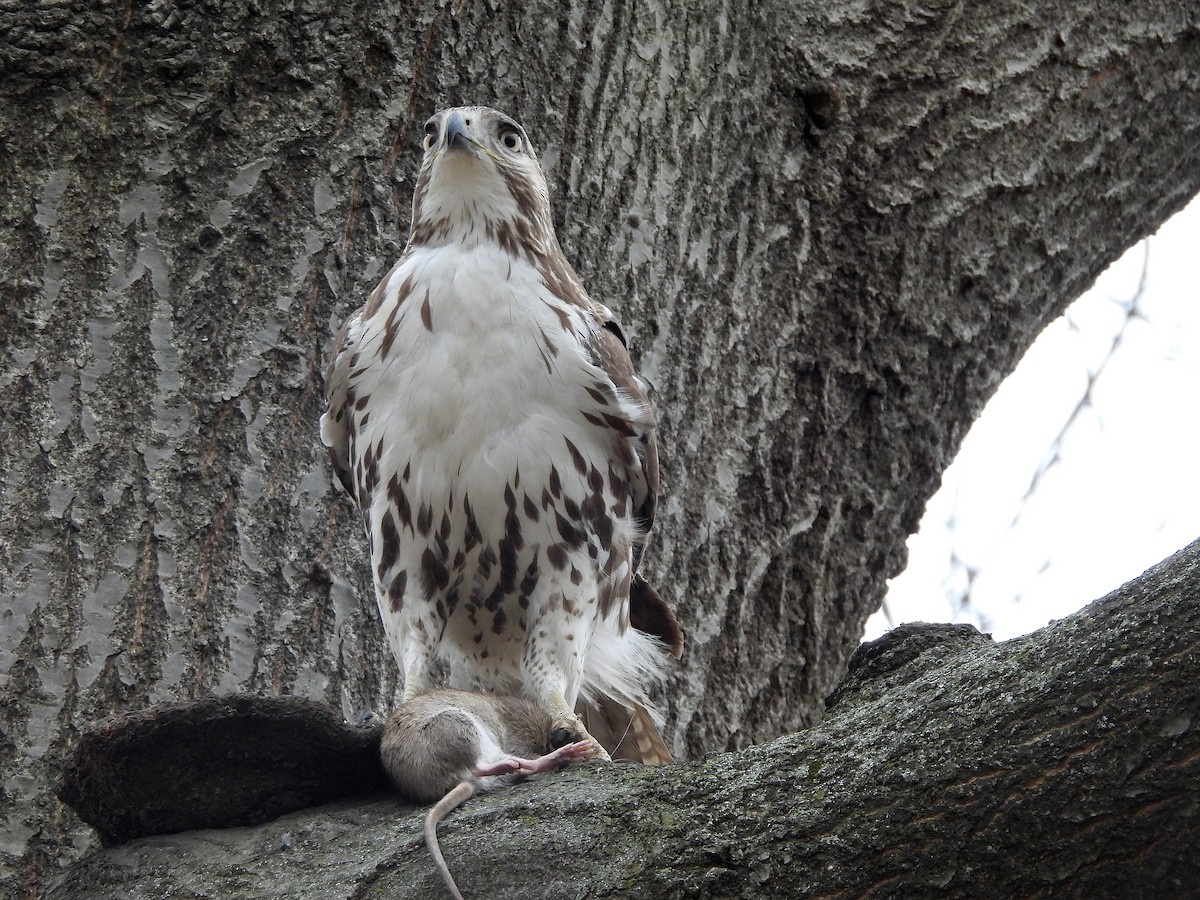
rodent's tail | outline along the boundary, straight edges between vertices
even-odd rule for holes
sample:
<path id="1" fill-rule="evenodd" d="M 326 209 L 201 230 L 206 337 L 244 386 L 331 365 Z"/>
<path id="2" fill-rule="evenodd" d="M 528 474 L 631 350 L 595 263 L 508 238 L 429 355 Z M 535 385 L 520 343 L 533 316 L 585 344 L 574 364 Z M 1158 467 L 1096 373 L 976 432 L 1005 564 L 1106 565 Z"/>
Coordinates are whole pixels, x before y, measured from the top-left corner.
<path id="1" fill-rule="evenodd" d="M 436 829 L 438 822 L 454 809 L 472 796 L 475 789 L 471 782 L 463 781 L 453 788 L 429 810 L 425 819 L 424 829 L 426 845 L 440 872 L 448 889 L 456 900 L 464 900 L 458 889 L 441 852 L 437 837 Z"/>

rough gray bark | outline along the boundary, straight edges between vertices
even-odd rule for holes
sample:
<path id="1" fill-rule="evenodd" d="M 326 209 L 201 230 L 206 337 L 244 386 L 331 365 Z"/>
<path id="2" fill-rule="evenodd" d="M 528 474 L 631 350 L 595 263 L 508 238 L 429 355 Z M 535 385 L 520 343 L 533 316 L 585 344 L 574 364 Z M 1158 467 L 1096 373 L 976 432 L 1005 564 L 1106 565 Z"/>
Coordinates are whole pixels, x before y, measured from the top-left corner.
<path id="1" fill-rule="evenodd" d="M 972 418 L 1042 326 L 1126 246 L 1155 227 L 1200 187 L 1200 41 L 1195 4 L 1177 2 L 1028 4 L 760 3 L 461 3 L 123 4 L 3 2 L 0 38 L 0 317 L 3 497 L 0 501 L 0 817 L 0 873 L 8 897 L 27 896 L 89 843 L 77 820 L 49 795 L 55 769 L 82 721 L 164 699 L 231 689 L 321 698 L 346 712 L 391 702 L 397 678 L 376 622 L 358 522 L 332 489 L 316 432 L 322 351 L 334 322 L 359 303 L 402 246 L 420 123 L 437 106 L 466 101 L 498 105 L 523 120 L 544 154 L 563 243 L 592 293 L 620 313 L 659 407 L 666 487 L 649 571 L 689 632 L 689 650 L 670 690 L 671 732 L 680 755 L 742 747 L 813 722 L 903 553 L 903 541 Z"/>
<path id="2" fill-rule="evenodd" d="M 464 896 L 493 898 L 716 897 L 1054 897 L 1112 898 L 1185 896 L 1200 881 L 1200 572 L 1200 542 L 1071 618 L 1027 637 L 997 645 L 967 626 L 908 627 L 862 648 L 851 664 L 851 675 L 821 725 L 770 744 L 662 769 L 620 766 L 573 769 L 470 802 L 443 827 L 443 848 Z M 420 837 L 421 810 L 380 799 L 319 808 L 262 826 L 148 839 L 101 852 L 75 868 L 49 896 L 58 900 L 81 900 L 119 889 L 126 898 L 196 897 L 424 898 L 444 895 Z"/>

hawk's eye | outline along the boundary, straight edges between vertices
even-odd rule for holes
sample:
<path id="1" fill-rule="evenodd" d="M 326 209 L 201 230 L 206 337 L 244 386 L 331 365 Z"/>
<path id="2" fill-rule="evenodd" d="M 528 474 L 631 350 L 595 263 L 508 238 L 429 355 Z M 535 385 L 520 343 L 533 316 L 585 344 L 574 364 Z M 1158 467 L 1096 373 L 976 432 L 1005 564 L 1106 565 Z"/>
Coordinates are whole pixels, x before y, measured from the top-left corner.
<path id="1" fill-rule="evenodd" d="M 425 136 L 422 143 L 423 151 L 428 152 L 437 141 L 438 132 L 436 123 L 431 120 L 425 124 Z"/>
<path id="2" fill-rule="evenodd" d="M 514 153 L 522 152 L 523 142 L 519 133 L 513 130 L 506 130 L 500 136 L 500 140 L 504 147 Z"/>

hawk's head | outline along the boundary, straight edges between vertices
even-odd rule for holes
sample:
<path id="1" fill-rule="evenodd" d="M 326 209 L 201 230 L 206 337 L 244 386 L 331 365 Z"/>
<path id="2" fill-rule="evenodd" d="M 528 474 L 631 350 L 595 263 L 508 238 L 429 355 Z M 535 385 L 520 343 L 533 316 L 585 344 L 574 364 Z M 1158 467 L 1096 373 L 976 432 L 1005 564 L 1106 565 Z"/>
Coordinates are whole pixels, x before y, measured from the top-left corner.
<path id="1" fill-rule="evenodd" d="M 471 244 L 487 241 L 497 242 L 512 252 L 522 249 L 545 253 L 556 249 L 547 185 L 531 143 L 520 124 L 499 111 L 485 107 L 465 107 L 442 110 L 428 120 L 425 127 L 424 158 L 414 192 L 410 245 L 441 244 L 453 241 Z"/>

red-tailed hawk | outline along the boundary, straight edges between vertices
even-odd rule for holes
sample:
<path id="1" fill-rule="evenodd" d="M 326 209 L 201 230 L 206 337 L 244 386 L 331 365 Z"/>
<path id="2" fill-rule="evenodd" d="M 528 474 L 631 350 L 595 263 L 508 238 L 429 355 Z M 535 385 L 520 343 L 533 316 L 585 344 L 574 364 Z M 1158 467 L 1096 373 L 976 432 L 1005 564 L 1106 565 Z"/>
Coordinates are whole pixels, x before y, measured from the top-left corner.
<path id="1" fill-rule="evenodd" d="M 589 297 L 557 244 L 545 179 L 524 129 L 511 118 L 487 107 L 443 110 L 426 123 L 423 164 L 415 187 L 410 239 L 399 261 L 340 331 L 326 379 L 327 408 L 320 425 L 336 471 L 361 510 L 370 541 L 374 582 L 382 620 L 405 679 L 404 699 L 435 688 L 435 673 L 445 670 L 449 687 L 526 696 L 547 710 L 567 734 L 594 740 L 618 756 L 652 762 L 670 761 L 646 687 L 662 677 L 666 653 L 680 654 L 682 638 L 672 612 L 636 572 L 659 489 L 654 417 L 612 312 Z"/>

